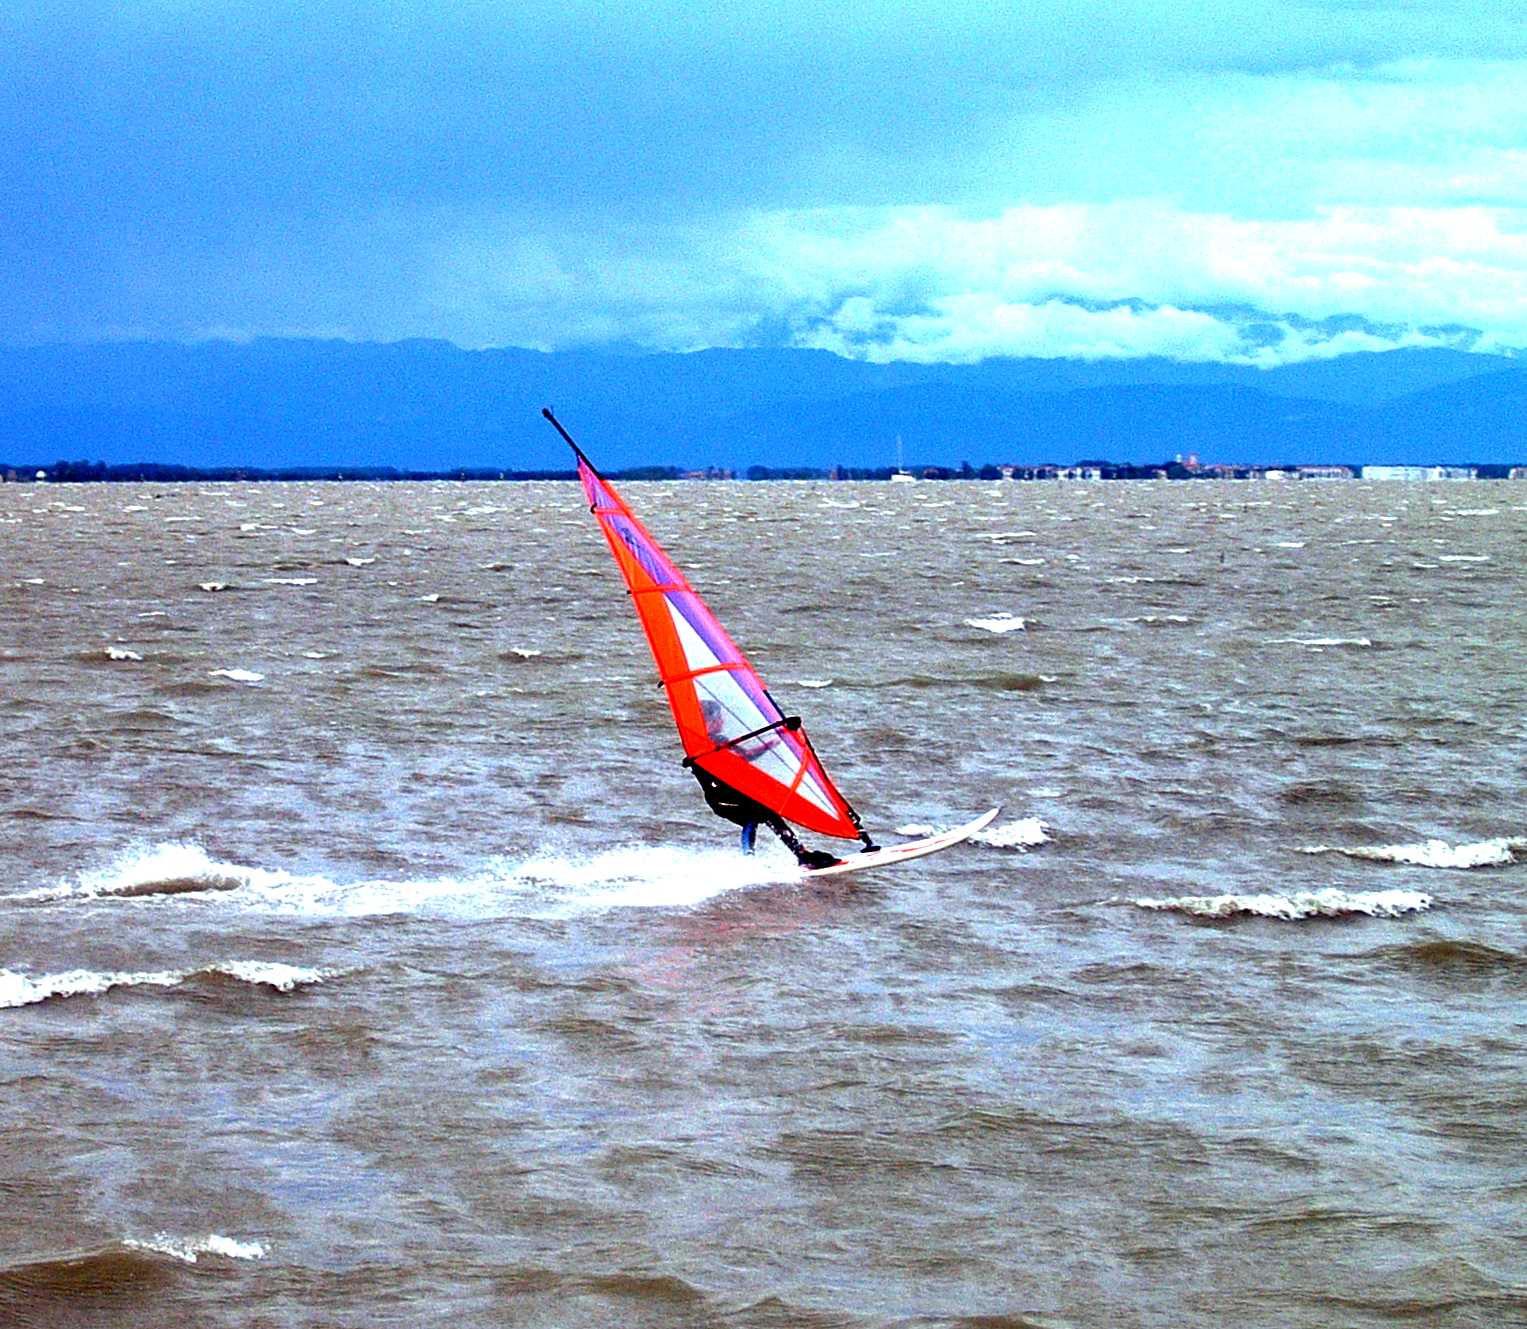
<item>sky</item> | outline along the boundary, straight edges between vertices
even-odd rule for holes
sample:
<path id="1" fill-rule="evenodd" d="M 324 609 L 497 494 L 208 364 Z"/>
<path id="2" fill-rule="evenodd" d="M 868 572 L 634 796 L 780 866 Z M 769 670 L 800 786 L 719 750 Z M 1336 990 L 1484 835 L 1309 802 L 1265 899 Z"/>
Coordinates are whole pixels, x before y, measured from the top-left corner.
<path id="1" fill-rule="evenodd" d="M 805 346 L 873 360 L 972 361 L 993 355 L 1142 356 L 1267 364 L 1405 344 L 1500 351 L 1527 347 L 1527 8 L 1517 0 L 848 0 L 737 0 L 725 5 L 642 0 L 6 0 L 0 21 L 0 342 L 313 336 L 386 341 L 428 336 L 462 345 L 671 351 L 717 346 Z"/>

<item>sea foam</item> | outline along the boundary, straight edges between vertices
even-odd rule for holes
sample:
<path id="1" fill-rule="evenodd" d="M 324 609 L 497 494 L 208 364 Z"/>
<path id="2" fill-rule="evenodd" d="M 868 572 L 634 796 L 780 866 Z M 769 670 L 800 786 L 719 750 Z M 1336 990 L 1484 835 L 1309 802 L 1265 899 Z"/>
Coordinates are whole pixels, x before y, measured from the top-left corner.
<path id="1" fill-rule="evenodd" d="M 1422 893 L 1402 890 L 1367 892 L 1348 892 L 1332 888 L 1286 894 L 1263 893 L 1128 899 L 1122 902 L 1144 909 L 1181 912 L 1204 918 L 1228 918 L 1241 914 L 1290 921 L 1312 918 L 1332 918 L 1350 915 L 1394 917 L 1431 908 L 1432 898 Z"/>
<path id="2" fill-rule="evenodd" d="M 996 634 L 1002 634 L 1026 629 L 1026 619 L 1004 612 L 999 612 L 989 617 L 981 618 L 969 618 L 964 620 L 965 625 Z"/>
<path id="3" fill-rule="evenodd" d="M 1050 827 L 1038 818 L 1030 817 L 992 826 L 977 832 L 970 837 L 970 841 L 998 848 L 1009 848 L 1024 851 L 1051 842 Z M 935 835 L 950 828 L 918 823 L 913 823 L 895 827 L 895 834 L 918 838 Z"/>
<path id="4" fill-rule="evenodd" d="M 342 971 L 254 961 L 235 961 L 179 971 L 107 972 L 80 969 L 34 976 L 7 969 L 0 969 L 0 1008 L 13 1008 L 77 996 L 96 996 L 120 987 L 145 987 L 174 988 L 197 979 L 225 976 L 254 985 L 265 985 L 281 992 L 290 992 L 298 987 L 316 984 L 338 975 Z"/>
<path id="5" fill-rule="evenodd" d="M 1431 839 L 1424 842 L 1370 847 L 1317 845 L 1299 848 L 1298 852 L 1309 854 L 1337 854 L 1358 860 L 1433 868 L 1458 869 L 1505 866 L 1527 860 L 1527 836 L 1503 837 L 1453 846 L 1440 839 Z"/>
<path id="6" fill-rule="evenodd" d="M 50 903 L 110 900 L 159 907 L 235 908 L 258 912 L 317 918 L 417 915 L 472 918 L 563 917 L 622 908 L 689 907 L 734 890 L 798 880 L 798 868 L 781 846 L 761 844 L 759 854 L 745 857 L 730 849 L 634 844 L 590 853 L 545 849 L 522 858 L 500 857 L 459 875 L 397 880 L 374 879 L 342 880 L 216 861 L 197 845 L 174 843 L 127 851 L 105 868 L 82 874 L 73 882 L 10 896 L 15 901 Z M 224 967 L 233 977 L 273 984 L 279 978 L 272 966 L 263 966 L 259 974 Z M 167 982 L 183 981 L 183 975 L 165 975 Z"/>
<path id="7" fill-rule="evenodd" d="M 241 1241 L 215 1233 L 199 1238 L 178 1237 L 167 1233 L 159 1233 L 151 1238 L 142 1240 L 129 1238 L 124 1240 L 123 1245 L 130 1248 L 167 1255 L 187 1263 L 196 1264 L 200 1255 L 215 1255 L 230 1259 L 259 1260 L 267 1254 L 267 1249 L 261 1242 Z"/>

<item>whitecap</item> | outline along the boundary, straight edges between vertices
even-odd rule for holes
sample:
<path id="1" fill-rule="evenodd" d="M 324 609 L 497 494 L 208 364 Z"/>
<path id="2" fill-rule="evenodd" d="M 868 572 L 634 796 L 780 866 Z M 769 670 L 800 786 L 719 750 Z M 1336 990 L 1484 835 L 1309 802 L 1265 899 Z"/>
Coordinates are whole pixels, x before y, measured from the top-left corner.
<path id="1" fill-rule="evenodd" d="M 790 685 L 811 689 L 821 689 L 831 686 L 835 680 L 831 678 L 802 678 L 785 681 Z"/>
<path id="2" fill-rule="evenodd" d="M 1029 817 L 986 828 L 968 837 L 972 842 L 984 844 L 992 847 L 1025 850 L 1051 842 L 1050 827 L 1038 818 Z M 895 834 L 916 838 L 922 838 L 938 834 L 949 828 L 929 824 L 911 823 L 895 827 Z"/>
<path id="3" fill-rule="evenodd" d="M 1023 566 L 1043 566 L 1047 561 L 1043 558 L 1015 558 L 1004 558 L 998 561 L 1004 564 Z"/>
<path id="4" fill-rule="evenodd" d="M 49 901 L 79 898 L 153 896 L 231 890 L 247 884 L 259 871 L 212 859 L 198 846 L 179 841 L 125 850 L 104 867 L 80 873 L 72 883 L 20 893 L 11 898 L 32 901 Z"/>
<path id="5" fill-rule="evenodd" d="M 99 995 L 116 987 L 149 985 L 171 987 L 183 982 L 183 976 L 169 971 L 149 972 L 102 972 L 80 969 L 33 977 L 18 971 L 0 968 L 0 1008 L 14 1008 L 42 1002 L 50 999 L 84 995 Z"/>
<path id="6" fill-rule="evenodd" d="M 256 961 L 232 961 L 176 971 L 100 971 L 80 969 L 34 976 L 18 971 L 0 968 L 0 1009 L 41 1003 L 50 999 L 100 995 L 120 987 L 178 987 L 195 978 L 219 974 L 253 985 L 265 985 L 284 993 L 301 986 L 314 985 L 339 975 L 342 971 Z"/>
<path id="7" fill-rule="evenodd" d="M 122 1243 L 127 1247 L 167 1255 L 187 1263 L 196 1264 L 200 1255 L 216 1255 L 233 1259 L 256 1260 L 266 1257 L 267 1249 L 263 1244 L 255 1241 L 242 1241 L 214 1233 L 201 1238 L 186 1238 L 173 1236 L 167 1233 L 158 1233 L 154 1237 L 144 1240 L 129 1238 Z"/>
<path id="8" fill-rule="evenodd" d="M 345 557 L 344 562 L 349 566 L 357 568 L 368 566 L 375 563 L 377 561 L 376 557 Z"/>
<path id="9" fill-rule="evenodd" d="M 1287 638 L 1271 639 L 1269 644 L 1290 644 L 1313 648 L 1324 648 L 1345 646 L 1361 648 L 1372 647 L 1372 640 L 1366 637 L 1343 638 L 1339 637 L 1318 637 L 1314 638 Z"/>
<path id="10" fill-rule="evenodd" d="M 225 678 L 235 682 L 246 684 L 256 684 L 265 680 L 265 675 L 257 672 L 238 668 L 216 669 L 208 671 L 209 676 Z"/>
<path id="11" fill-rule="evenodd" d="M 229 590 L 229 584 L 224 582 L 212 581 L 199 583 L 199 589 L 205 592 L 214 593 Z"/>
<path id="12" fill-rule="evenodd" d="M 1379 917 L 1396 917 L 1406 913 L 1423 911 L 1431 907 L 1432 897 L 1419 892 L 1399 890 L 1371 892 L 1346 892 L 1334 887 L 1285 895 L 1266 893 L 1129 899 L 1123 902 L 1148 910 L 1175 911 L 1208 918 L 1226 918 L 1242 914 L 1291 921 L 1315 917 L 1338 917 L 1357 914 Z"/>
<path id="13" fill-rule="evenodd" d="M 309 577 L 267 577 L 263 579 L 267 584 L 301 587 L 317 584 L 317 578 Z"/>
<path id="14" fill-rule="evenodd" d="M 531 659 L 542 655 L 543 651 L 539 649 L 522 647 L 509 647 L 505 654 L 512 654 L 523 659 Z"/>
<path id="15" fill-rule="evenodd" d="M 106 657 L 112 661 L 135 662 L 141 662 L 144 657 L 139 653 L 123 648 L 108 646 L 105 651 Z"/>
<path id="16" fill-rule="evenodd" d="M 1417 843 L 1369 847 L 1347 847 L 1320 845 L 1299 848 L 1298 852 L 1314 855 L 1332 853 L 1359 860 L 1434 868 L 1453 869 L 1505 866 L 1527 859 L 1527 837 L 1498 837 L 1489 840 L 1452 846 L 1439 838 Z"/>
<path id="17" fill-rule="evenodd" d="M 996 634 L 1003 634 L 1015 631 L 1026 630 L 1026 619 L 1004 612 L 1000 612 L 989 617 L 963 620 L 965 625 Z"/>
<path id="18" fill-rule="evenodd" d="M 283 993 L 292 991 L 299 986 L 316 985 L 341 974 L 340 970 L 293 965 L 279 962 L 249 961 L 232 961 L 208 966 L 186 976 L 192 977 L 200 973 L 213 973 L 222 974 L 253 985 L 269 986 Z"/>
<path id="19" fill-rule="evenodd" d="M 1488 555 L 1465 554 L 1444 555 L 1438 555 L 1438 561 L 1442 563 L 1486 563 L 1492 561 Z"/>

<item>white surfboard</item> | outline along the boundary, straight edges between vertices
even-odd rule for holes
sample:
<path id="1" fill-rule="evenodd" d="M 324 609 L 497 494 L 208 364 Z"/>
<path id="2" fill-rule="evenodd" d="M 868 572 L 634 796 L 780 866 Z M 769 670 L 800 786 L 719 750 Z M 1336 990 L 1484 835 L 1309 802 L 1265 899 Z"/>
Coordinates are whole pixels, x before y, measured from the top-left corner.
<path id="1" fill-rule="evenodd" d="M 968 839 L 991 823 L 999 813 L 1000 808 L 994 808 L 965 824 L 937 834 L 897 845 L 850 855 L 846 860 L 827 867 L 803 870 L 803 877 L 816 878 L 862 871 L 896 864 L 947 849 Z"/>

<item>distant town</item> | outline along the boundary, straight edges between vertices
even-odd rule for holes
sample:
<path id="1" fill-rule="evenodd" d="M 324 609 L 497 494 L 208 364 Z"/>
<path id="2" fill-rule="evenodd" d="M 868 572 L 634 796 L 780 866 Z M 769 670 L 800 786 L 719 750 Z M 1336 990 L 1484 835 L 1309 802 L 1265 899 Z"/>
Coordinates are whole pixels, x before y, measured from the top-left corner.
<path id="1" fill-rule="evenodd" d="M 996 463 L 900 468 L 812 467 L 685 468 L 654 465 L 611 470 L 608 474 L 614 480 L 799 480 L 919 482 L 974 480 L 997 481 L 1228 480 L 1257 481 L 1442 481 L 1527 479 L 1527 465 L 1245 465 L 1203 462 L 1190 454 L 1159 463 L 1140 465 L 1091 460 L 1069 464 L 1019 465 Z M 0 464 L 0 483 L 122 483 L 353 481 L 495 481 L 576 480 L 572 469 L 524 470 L 476 467 L 441 470 L 406 470 L 389 467 L 198 467 L 161 463 L 106 464 L 98 461 L 60 461 L 43 467 Z"/>

